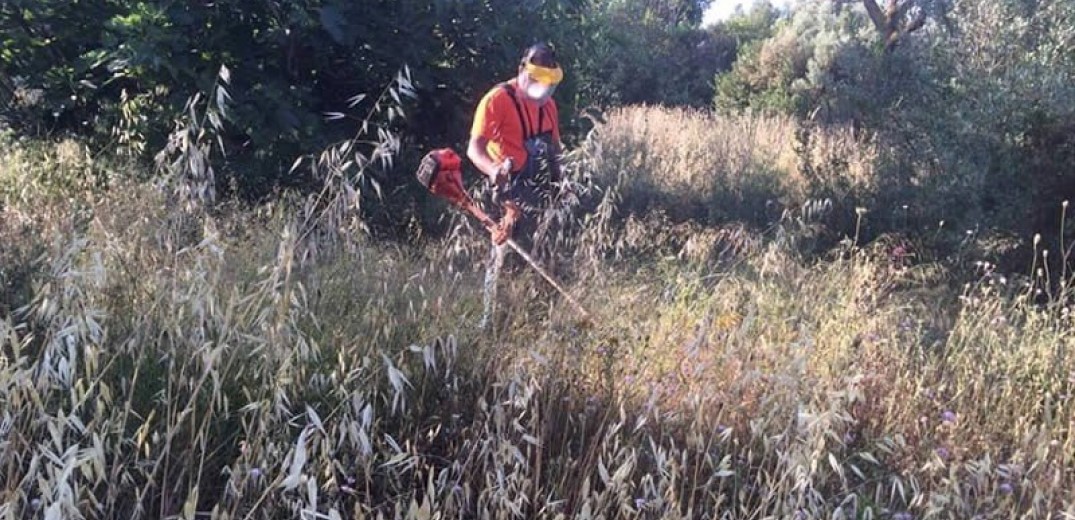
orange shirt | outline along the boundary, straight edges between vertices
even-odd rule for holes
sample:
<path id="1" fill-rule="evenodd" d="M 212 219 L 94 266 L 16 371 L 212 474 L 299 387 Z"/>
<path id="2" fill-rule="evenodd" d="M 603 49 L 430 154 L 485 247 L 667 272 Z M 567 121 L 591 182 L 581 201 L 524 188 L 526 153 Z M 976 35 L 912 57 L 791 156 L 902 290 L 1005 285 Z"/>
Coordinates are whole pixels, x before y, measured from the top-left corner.
<path id="1" fill-rule="evenodd" d="M 471 131 L 471 137 L 481 136 L 488 140 L 487 152 L 497 163 L 510 156 L 513 164 L 513 173 L 521 170 L 526 166 L 527 154 L 524 145 L 524 132 L 519 113 L 511 96 L 502 85 L 497 85 L 483 97 L 477 108 Z M 515 90 L 515 98 L 532 135 L 551 131 L 555 145 L 559 146 L 561 142 L 558 121 L 558 111 L 554 100 L 550 99 L 540 108 L 519 89 L 514 78 L 509 83 Z"/>

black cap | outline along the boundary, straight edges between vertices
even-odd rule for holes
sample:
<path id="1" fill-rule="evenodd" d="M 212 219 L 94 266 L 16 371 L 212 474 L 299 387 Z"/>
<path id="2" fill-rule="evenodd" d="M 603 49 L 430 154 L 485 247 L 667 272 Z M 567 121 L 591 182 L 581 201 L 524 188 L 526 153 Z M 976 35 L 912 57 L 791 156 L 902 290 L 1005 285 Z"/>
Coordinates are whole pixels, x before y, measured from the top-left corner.
<path id="1" fill-rule="evenodd" d="M 554 68 L 559 66 L 554 49 L 547 43 L 536 43 L 527 48 L 523 56 L 522 64 L 532 63 L 543 67 Z"/>

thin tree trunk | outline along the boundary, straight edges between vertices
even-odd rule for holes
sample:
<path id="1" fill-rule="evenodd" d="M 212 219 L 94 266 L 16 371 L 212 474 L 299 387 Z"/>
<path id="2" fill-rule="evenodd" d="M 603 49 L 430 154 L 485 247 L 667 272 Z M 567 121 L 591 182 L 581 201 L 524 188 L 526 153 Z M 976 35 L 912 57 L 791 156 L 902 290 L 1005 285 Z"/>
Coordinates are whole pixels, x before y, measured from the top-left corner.
<path id="1" fill-rule="evenodd" d="M 878 32 L 886 52 L 891 52 L 901 40 L 911 33 L 919 29 L 925 25 L 926 17 L 924 12 L 920 12 L 911 20 L 905 23 L 901 23 L 909 11 L 915 4 L 915 0 L 888 0 L 883 10 L 876 0 L 863 0 L 863 4 L 870 18 Z"/>

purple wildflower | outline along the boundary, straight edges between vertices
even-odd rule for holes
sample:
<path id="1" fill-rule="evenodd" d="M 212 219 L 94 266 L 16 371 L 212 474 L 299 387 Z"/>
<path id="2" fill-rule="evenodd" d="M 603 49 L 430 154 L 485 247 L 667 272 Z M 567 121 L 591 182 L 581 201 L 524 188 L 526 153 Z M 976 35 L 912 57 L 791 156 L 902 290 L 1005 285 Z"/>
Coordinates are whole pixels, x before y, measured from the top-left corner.
<path id="1" fill-rule="evenodd" d="M 1012 494 L 1014 491 L 1013 485 L 1007 482 L 1002 482 L 999 487 L 1001 493 L 1008 495 Z"/>
<path id="2" fill-rule="evenodd" d="M 637 509 L 641 509 L 645 507 L 648 501 L 644 498 L 636 498 L 635 501 L 635 508 Z"/>
<path id="3" fill-rule="evenodd" d="M 944 447 L 940 447 L 935 450 L 936 455 L 941 459 L 945 461 L 949 459 L 950 453 L 948 449 Z"/>
<path id="4" fill-rule="evenodd" d="M 943 422 L 948 423 L 953 423 L 957 420 L 957 415 L 953 411 L 949 410 L 945 410 L 942 414 L 942 418 Z"/>
<path id="5" fill-rule="evenodd" d="M 260 478 L 261 474 L 261 470 L 259 468 L 255 467 L 250 470 L 249 474 L 251 478 L 256 480 L 256 479 Z"/>

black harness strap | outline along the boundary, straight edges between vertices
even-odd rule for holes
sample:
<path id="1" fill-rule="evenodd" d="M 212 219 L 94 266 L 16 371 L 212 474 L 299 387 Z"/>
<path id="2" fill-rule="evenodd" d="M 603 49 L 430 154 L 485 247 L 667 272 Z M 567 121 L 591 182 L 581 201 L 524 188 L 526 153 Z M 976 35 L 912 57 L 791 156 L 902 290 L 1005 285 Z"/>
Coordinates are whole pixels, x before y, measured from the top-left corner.
<path id="1" fill-rule="evenodd" d="M 528 124 L 529 120 L 525 115 L 519 102 L 516 96 L 514 87 L 507 83 L 501 85 L 511 98 L 518 114 L 524 135 L 523 137 L 524 141 L 533 137 L 541 133 L 543 125 L 544 107 L 539 107 L 539 118 L 537 131 L 531 131 L 531 125 Z"/>

